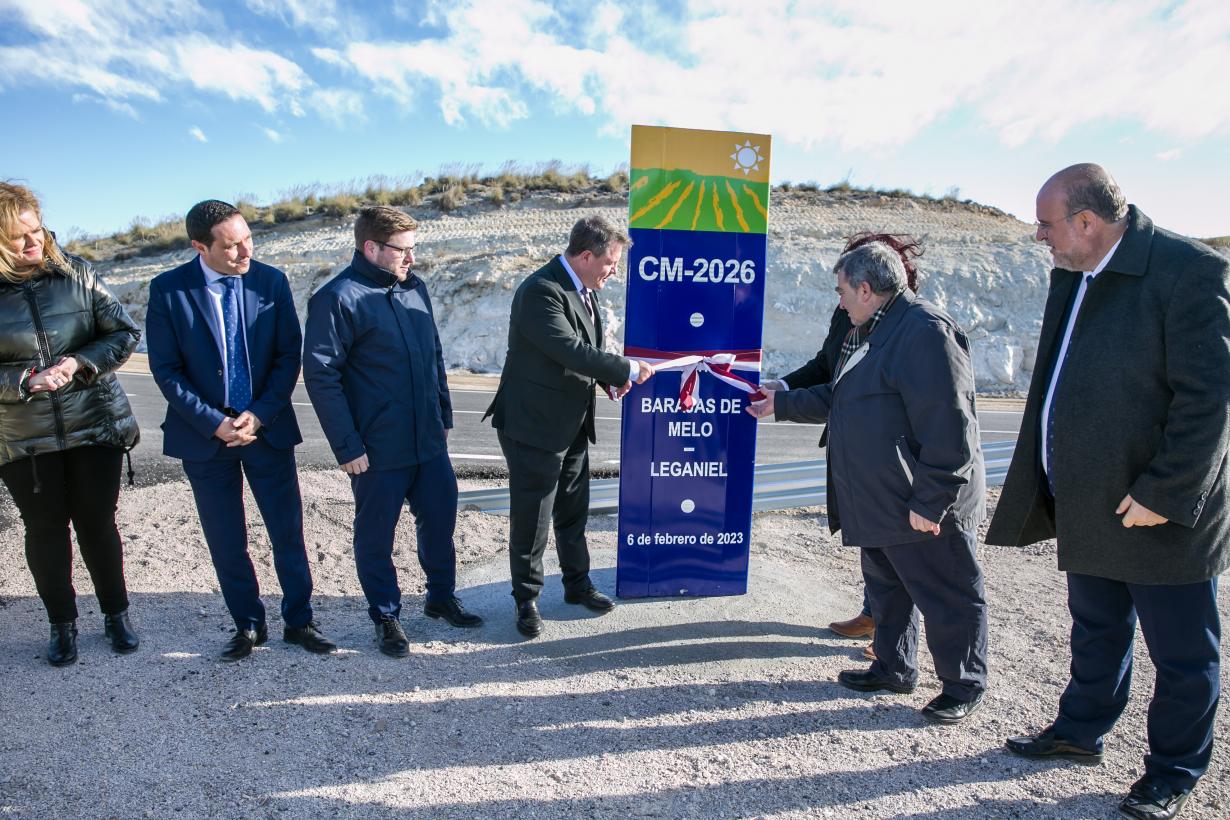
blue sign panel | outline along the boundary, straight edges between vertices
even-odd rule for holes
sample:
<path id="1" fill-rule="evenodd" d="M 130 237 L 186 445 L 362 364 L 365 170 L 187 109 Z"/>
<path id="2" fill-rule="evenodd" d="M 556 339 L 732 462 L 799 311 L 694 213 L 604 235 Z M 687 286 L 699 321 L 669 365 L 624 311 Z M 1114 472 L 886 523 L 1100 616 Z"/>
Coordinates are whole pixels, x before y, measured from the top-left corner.
<path id="1" fill-rule="evenodd" d="M 617 585 L 619 597 L 728 595 L 746 593 L 757 420 L 743 411 L 759 383 L 765 274 L 767 186 L 736 185 L 738 168 L 730 179 L 652 170 L 658 176 L 638 177 L 638 131 L 671 132 L 676 129 L 634 129 L 631 247 L 629 251 L 625 354 L 663 368 L 623 398 Z M 737 147 L 749 135 L 683 132 Z M 678 197 L 674 201 L 649 187 L 637 199 L 637 179 L 647 178 Z M 702 207 L 714 209 L 709 230 L 686 230 L 677 226 L 701 222 Z M 768 138 L 754 136 L 757 151 L 767 154 Z M 750 226 L 745 215 L 759 208 L 760 222 Z M 651 212 L 659 201 L 663 217 Z M 686 199 L 696 191 L 695 206 Z"/>

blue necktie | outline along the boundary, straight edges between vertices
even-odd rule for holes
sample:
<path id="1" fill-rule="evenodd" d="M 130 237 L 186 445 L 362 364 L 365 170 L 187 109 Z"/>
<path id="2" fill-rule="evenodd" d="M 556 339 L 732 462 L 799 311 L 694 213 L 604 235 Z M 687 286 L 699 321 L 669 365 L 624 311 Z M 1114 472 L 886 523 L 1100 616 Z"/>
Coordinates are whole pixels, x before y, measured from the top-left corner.
<path id="1" fill-rule="evenodd" d="M 1057 365 L 1058 372 L 1051 401 L 1050 410 L 1047 420 L 1045 439 L 1046 457 L 1049 468 L 1046 472 L 1048 485 L 1052 499 L 1055 495 L 1055 488 L 1052 476 L 1055 469 L 1054 447 L 1055 411 L 1055 405 L 1063 380 L 1063 369 L 1072 350 L 1072 338 L 1070 334 L 1068 346 L 1065 350 L 1063 358 Z M 1094 276 L 1090 275 L 1085 277 L 1086 296 Z M 1074 332 L 1076 318 L 1075 314 L 1069 320 Z M 1079 306 L 1074 306 L 1073 310 L 1079 312 Z"/>
<path id="2" fill-rule="evenodd" d="M 239 276 L 225 276 L 220 280 L 223 284 L 222 299 L 223 329 L 228 377 L 228 399 L 230 408 L 239 412 L 247 410 L 252 401 L 252 391 L 244 333 L 240 319 L 238 296 Z"/>

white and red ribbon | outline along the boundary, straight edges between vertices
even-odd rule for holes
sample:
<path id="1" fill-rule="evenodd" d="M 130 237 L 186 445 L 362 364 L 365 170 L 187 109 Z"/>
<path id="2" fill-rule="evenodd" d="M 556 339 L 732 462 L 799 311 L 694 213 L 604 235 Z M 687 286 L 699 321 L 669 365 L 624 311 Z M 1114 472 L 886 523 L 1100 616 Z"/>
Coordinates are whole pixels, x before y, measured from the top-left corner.
<path id="1" fill-rule="evenodd" d="M 679 399 L 684 410 L 690 410 L 696 404 L 694 395 L 700 373 L 708 373 L 721 381 L 749 394 L 752 401 L 761 401 L 767 398 L 756 383 L 737 375 L 733 370 L 760 373 L 762 350 L 712 351 L 684 354 L 634 347 L 626 347 L 623 354 L 627 357 L 646 361 L 654 366 L 655 372 L 682 371 Z"/>

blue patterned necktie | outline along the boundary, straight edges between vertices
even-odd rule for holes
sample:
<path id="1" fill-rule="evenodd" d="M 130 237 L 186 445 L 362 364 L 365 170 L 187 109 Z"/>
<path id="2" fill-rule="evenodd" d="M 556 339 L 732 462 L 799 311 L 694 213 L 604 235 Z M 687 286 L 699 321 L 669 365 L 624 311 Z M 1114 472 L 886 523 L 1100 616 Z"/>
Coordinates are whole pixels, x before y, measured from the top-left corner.
<path id="1" fill-rule="evenodd" d="M 224 336 L 228 377 L 228 400 L 230 408 L 239 412 L 247 410 L 252 401 L 252 392 L 245 338 L 240 318 L 238 299 L 239 276 L 223 276 L 222 307 Z"/>

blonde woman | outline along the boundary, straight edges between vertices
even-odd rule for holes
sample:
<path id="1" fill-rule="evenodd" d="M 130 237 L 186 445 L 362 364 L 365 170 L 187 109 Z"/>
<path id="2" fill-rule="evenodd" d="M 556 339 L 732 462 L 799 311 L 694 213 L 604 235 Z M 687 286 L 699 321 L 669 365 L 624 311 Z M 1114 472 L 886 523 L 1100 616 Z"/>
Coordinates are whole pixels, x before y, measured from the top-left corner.
<path id="1" fill-rule="evenodd" d="M 47 662 L 59 667 L 77 661 L 77 611 L 72 576 L 71 524 L 103 613 L 105 634 L 116 653 L 136 651 L 139 641 L 130 624 L 120 536 L 115 521 L 123 454 L 137 443 L 140 434 L 129 403 L 113 371 L 129 357 L 141 335 L 138 327 L 85 260 L 64 254 L 43 224 L 39 201 L 27 187 L 0 182 L 0 478 L 11 493 L 25 527 L 25 556 L 52 626 Z"/>

